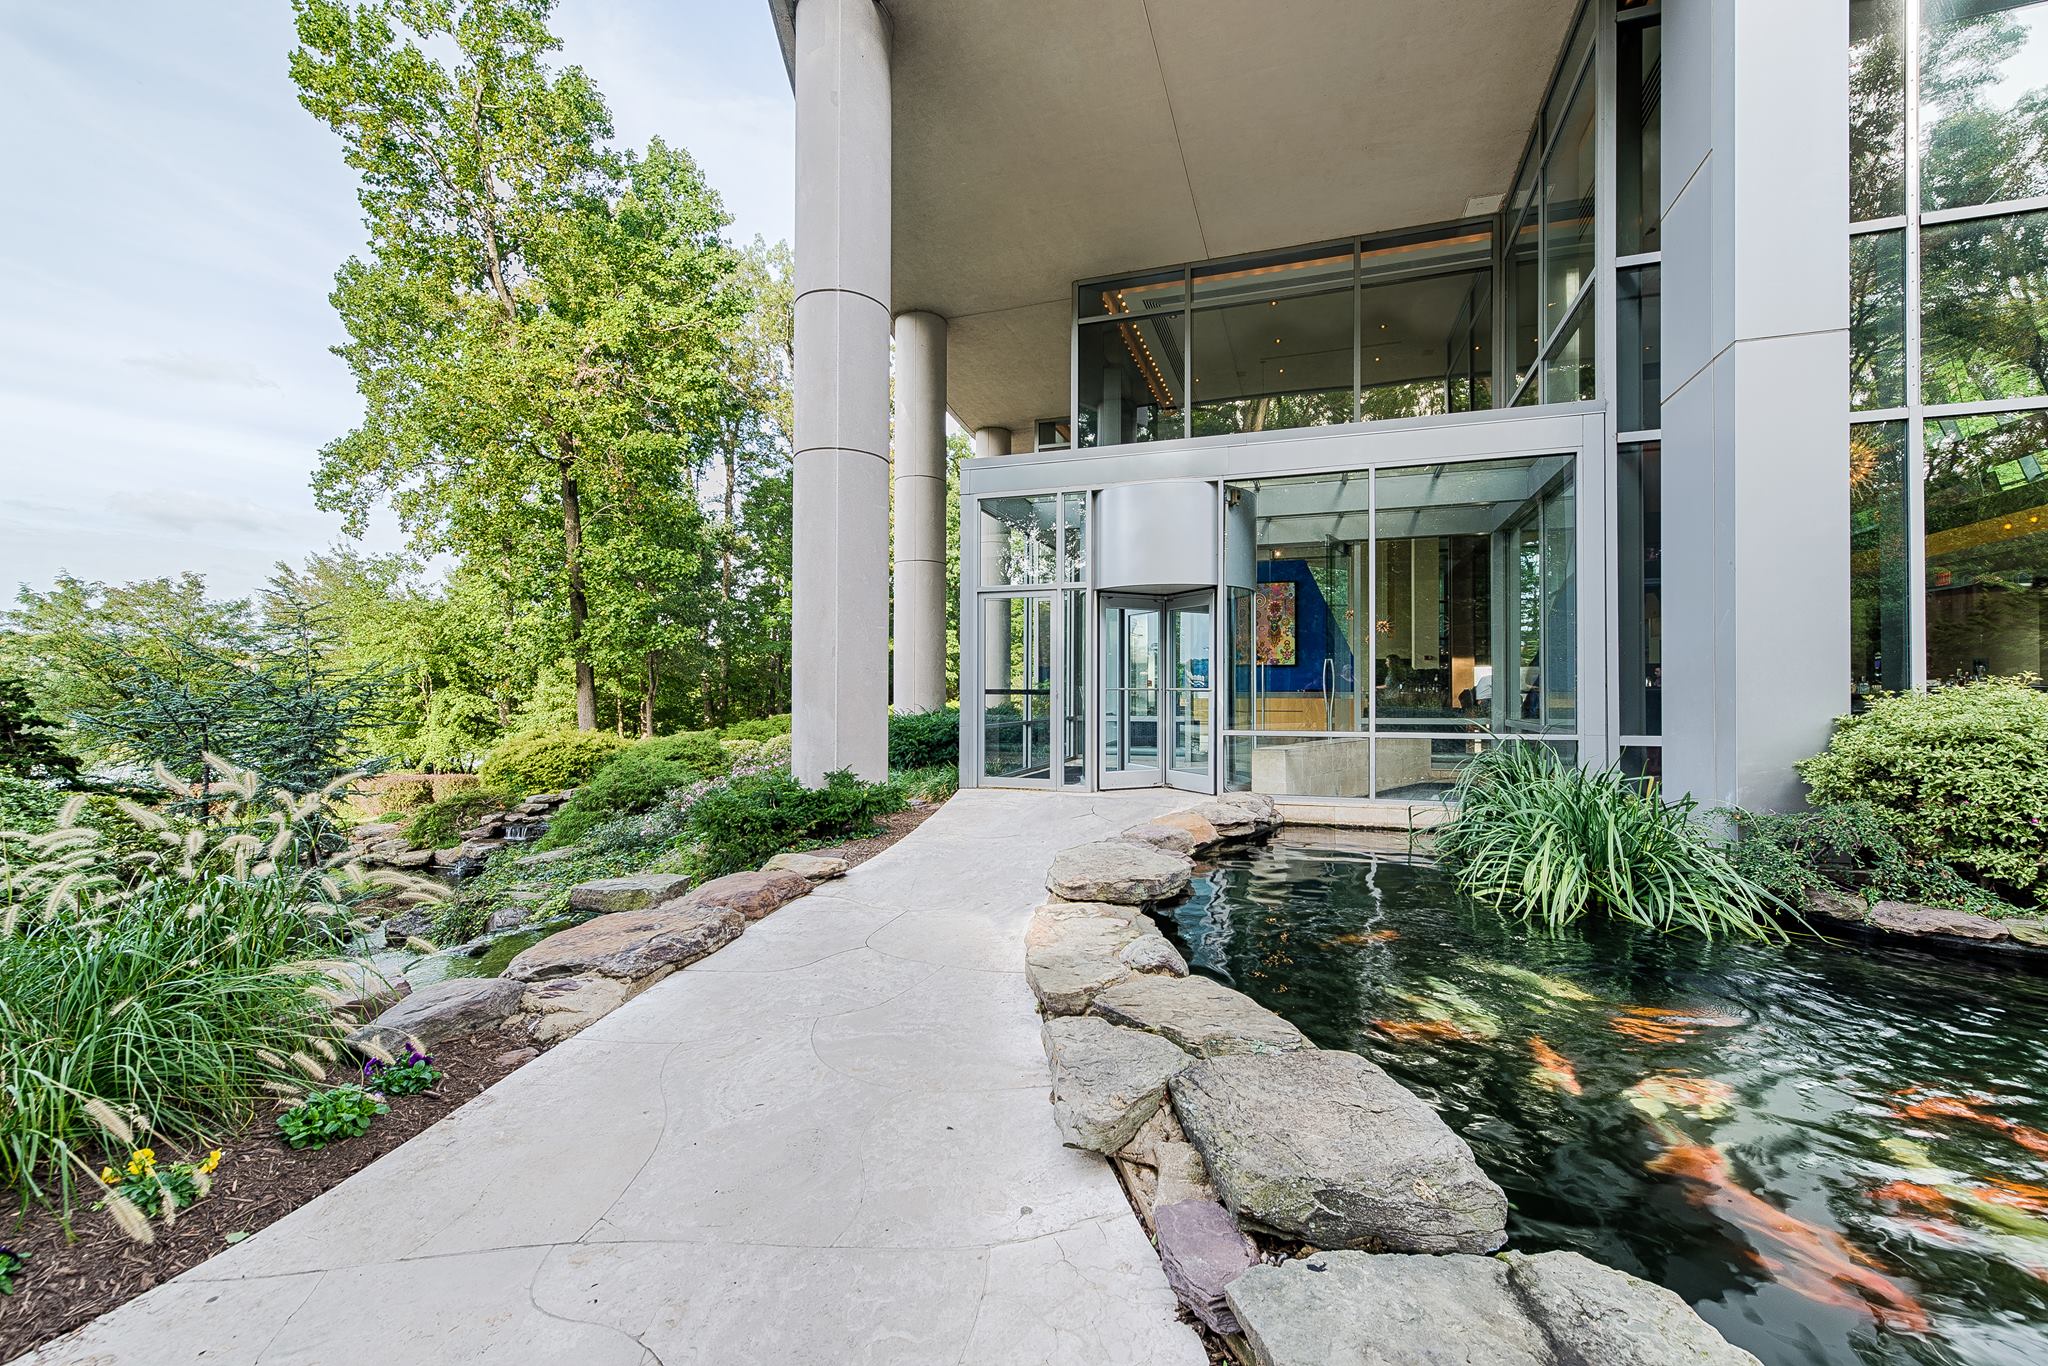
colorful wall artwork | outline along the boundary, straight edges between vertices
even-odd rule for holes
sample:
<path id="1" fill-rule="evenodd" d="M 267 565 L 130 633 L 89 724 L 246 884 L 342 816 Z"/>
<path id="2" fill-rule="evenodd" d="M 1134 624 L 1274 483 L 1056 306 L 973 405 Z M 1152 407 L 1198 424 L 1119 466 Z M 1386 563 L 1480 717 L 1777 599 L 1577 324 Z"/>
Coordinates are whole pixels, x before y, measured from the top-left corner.
<path id="1" fill-rule="evenodd" d="M 1270 667 L 1291 667 L 1297 662 L 1297 618 L 1296 585 L 1292 582 L 1268 582 L 1259 584 L 1256 600 L 1256 663 Z"/>

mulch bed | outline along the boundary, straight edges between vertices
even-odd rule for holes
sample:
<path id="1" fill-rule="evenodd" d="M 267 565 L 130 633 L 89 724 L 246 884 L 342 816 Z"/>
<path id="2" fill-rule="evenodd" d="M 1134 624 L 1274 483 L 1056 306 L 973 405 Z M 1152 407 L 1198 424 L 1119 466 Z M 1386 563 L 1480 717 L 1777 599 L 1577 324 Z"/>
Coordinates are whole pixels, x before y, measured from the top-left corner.
<path id="1" fill-rule="evenodd" d="M 86 1207 L 74 1211 L 74 1240 L 68 1242 L 55 1216 L 37 1210 L 19 1221 L 0 1220 L 0 1242 L 31 1256 L 12 1297 L 0 1297 L 0 1361 L 7 1361 L 118 1306 L 227 1248 L 229 1234 L 256 1232 L 395 1149 L 516 1069 L 495 1060 L 520 1045 L 505 1035 L 487 1034 L 437 1046 L 433 1060 L 447 1075 L 434 1093 L 394 1100 L 365 1136 L 323 1149 L 292 1150 L 282 1142 L 270 1113 L 219 1144 L 225 1153 L 208 1197 L 182 1212 L 169 1230 L 157 1222 L 155 1243 L 141 1246 L 120 1233 L 104 1214 Z M 165 1163 L 182 1158 L 164 1145 L 159 1159 Z"/>
<path id="2" fill-rule="evenodd" d="M 940 804 L 934 803 L 921 806 L 913 806 L 882 818 L 883 832 L 878 835 L 827 848 L 809 851 L 819 855 L 845 859 L 851 867 L 868 861 L 904 838 L 937 812 Z"/>

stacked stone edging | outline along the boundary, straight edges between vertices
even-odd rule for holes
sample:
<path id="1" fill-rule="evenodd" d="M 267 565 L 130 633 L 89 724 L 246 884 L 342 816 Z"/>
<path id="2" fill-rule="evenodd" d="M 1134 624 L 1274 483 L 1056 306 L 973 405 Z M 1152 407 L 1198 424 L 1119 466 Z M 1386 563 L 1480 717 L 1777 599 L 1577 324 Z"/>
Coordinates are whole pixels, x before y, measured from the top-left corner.
<path id="1" fill-rule="evenodd" d="M 1871 904 L 1861 896 L 1829 891 L 1809 894 L 1804 907 L 1810 921 L 1828 923 L 1831 929 L 1874 940 L 1972 954 L 1985 954 L 2048 961 L 2048 919 L 2000 919 L 1962 910 L 1887 900 Z"/>
<path id="2" fill-rule="evenodd" d="M 1487 1255 L 1506 1241 L 1507 1197 L 1435 1111 L 1363 1056 L 1315 1048 L 1285 1019 L 1213 980 L 1194 976 L 1145 911 L 1186 894 L 1197 858 L 1226 845 L 1269 836 L 1281 823 L 1269 797 L 1232 793 L 1056 855 L 1026 937 L 1026 976 L 1042 1010 L 1056 1121 L 1066 1144 L 1110 1158 L 1155 1242 L 1174 1293 L 1213 1332 L 1243 1335 L 1258 1366 L 1317 1366 L 1339 1358 L 1390 1366 L 1425 1366 L 1454 1354 L 1500 1366 L 1757 1366 L 1755 1357 L 1729 1345 L 1672 1292 L 1569 1253 Z M 1245 1228 L 1307 1243 L 1310 1255 L 1262 1264 Z"/>

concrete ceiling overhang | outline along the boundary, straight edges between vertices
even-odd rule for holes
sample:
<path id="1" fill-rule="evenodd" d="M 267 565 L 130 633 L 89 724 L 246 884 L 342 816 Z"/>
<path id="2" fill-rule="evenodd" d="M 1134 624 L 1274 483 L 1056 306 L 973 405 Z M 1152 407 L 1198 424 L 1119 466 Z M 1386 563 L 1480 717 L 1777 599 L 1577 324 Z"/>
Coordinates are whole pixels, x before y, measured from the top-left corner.
<path id="1" fill-rule="evenodd" d="M 893 302 L 896 310 L 929 309 L 950 319 L 948 407 L 964 426 L 1011 426 L 1027 441 L 1031 420 L 1067 412 L 1072 287 L 1080 279 L 1466 217 L 1492 210 L 1511 178 L 1575 9 L 1575 0 L 1047 0 L 885 0 L 893 31 Z M 794 0 L 770 0 L 787 56 Z"/>

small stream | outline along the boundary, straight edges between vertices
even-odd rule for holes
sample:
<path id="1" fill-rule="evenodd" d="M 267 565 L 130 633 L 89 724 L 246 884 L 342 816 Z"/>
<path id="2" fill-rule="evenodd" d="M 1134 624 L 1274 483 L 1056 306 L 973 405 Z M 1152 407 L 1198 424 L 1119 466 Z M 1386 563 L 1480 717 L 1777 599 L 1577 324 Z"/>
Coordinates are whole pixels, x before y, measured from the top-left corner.
<path id="1" fill-rule="evenodd" d="M 1605 928 L 1547 939 L 1464 902 L 1444 873 L 1404 856 L 1341 848 L 1334 833 L 1312 846 L 1289 842 L 1225 858 L 1165 920 L 1195 966 L 1286 1016 L 1319 1045 L 1364 1053 L 1435 1105 L 1512 1199 L 1511 1245 L 1530 1251 L 1566 1247 L 1675 1289 L 1722 1333 L 1772 1366 L 2048 1363 L 2048 979 L 1911 953 L 1795 943 L 1778 949 Z"/>

